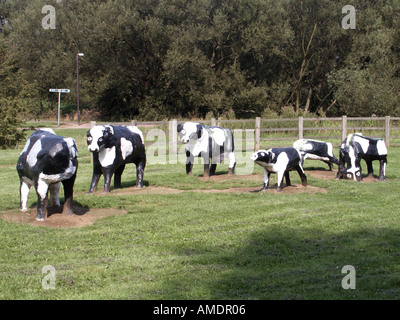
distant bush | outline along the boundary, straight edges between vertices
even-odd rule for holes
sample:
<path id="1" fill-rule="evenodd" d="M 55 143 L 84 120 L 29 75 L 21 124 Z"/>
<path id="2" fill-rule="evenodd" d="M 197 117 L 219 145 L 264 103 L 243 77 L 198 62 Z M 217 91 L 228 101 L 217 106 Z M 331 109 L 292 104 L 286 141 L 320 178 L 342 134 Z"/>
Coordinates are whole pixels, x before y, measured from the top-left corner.
<path id="1" fill-rule="evenodd" d="M 25 129 L 20 129 L 23 122 L 20 118 L 21 110 L 15 102 L 8 102 L 4 99 L 0 99 L 0 149 L 15 148 L 17 144 L 23 140 L 25 136 Z"/>

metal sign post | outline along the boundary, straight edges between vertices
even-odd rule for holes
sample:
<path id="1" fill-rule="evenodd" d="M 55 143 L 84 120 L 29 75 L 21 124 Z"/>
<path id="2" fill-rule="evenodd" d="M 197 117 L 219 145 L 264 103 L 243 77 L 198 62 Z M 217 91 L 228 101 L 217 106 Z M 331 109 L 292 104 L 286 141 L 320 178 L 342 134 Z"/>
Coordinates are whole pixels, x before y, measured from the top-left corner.
<path id="1" fill-rule="evenodd" d="M 70 93 L 70 89 L 49 89 L 49 92 L 58 92 L 58 126 L 60 126 L 60 107 L 61 93 Z"/>

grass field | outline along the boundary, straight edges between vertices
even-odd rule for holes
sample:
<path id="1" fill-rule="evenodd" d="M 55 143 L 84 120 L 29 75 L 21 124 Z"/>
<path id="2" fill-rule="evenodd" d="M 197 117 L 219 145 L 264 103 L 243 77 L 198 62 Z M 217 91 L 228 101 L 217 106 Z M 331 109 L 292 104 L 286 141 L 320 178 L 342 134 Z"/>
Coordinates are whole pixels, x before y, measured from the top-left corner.
<path id="1" fill-rule="evenodd" d="M 90 182 L 92 169 L 85 141 L 86 129 L 54 129 L 59 135 L 76 137 L 79 150 L 79 168 L 75 187 L 74 204 L 83 207 L 124 209 L 128 213 L 97 220 L 94 224 L 78 228 L 53 228 L 0 221 L 0 299 L 265 299 L 398 299 L 400 295 L 400 226 L 398 193 L 400 188 L 400 148 L 389 148 L 387 181 L 373 183 L 317 179 L 308 174 L 308 185 L 325 189 L 326 192 L 310 194 L 268 193 L 202 193 L 197 189 L 223 189 L 235 187 L 248 187 L 261 188 L 263 170 L 256 165 L 253 171 L 254 179 L 204 180 L 198 177 L 202 175 L 202 165 L 195 165 L 193 176 L 186 176 L 184 164 L 147 164 L 144 177 L 146 186 L 180 189 L 181 193 L 149 194 L 130 194 L 86 195 Z M 22 146 L 14 150 L 0 151 L 0 212 L 15 209 L 19 207 L 19 181 L 15 167 Z M 356 273 L 356 289 L 343 290 L 342 279 L 347 275 L 341 272 L 345 264 L 354 266 Z M 52 265 L 56 271 L 55 290 L 44 290 L 42 267 Z M 122 179 L 124 188 L 133 187 L 135 177 L 135 166 L 126 166 Z M 314 167 L 327 168 L 322 162 L 309 161 L 304 164 L 307 173 Z M 30 207 L 36 205 L 36 196 L 32 188 L 29 200 Z M 227 172 L 227 163 L 217 167 L 217 175 Z M 301 185 L 297 174 L 291 173 L 292 183 Z M 378 163 L 374 163 L 374 171 L 378 173 Z"/>

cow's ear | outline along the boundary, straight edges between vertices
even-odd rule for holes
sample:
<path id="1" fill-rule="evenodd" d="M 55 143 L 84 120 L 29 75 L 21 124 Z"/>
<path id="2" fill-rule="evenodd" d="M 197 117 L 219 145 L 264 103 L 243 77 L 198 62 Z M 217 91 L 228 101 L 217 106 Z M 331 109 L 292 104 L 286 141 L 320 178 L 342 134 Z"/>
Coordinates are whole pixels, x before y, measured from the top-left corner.
<path id="1" fill-rule="evenodd" d="M 104 132 L 103 131 L 103 136 L 106 138 L 111 136 L 113 133 L 111 127 L 107 126 L 106 125 Z"/>
<path id="2" fill-rule="evenodd" d="M 200 139 L 202 135 L 202 125 L 198 124 L 197 125 L 197 133 L 198 139 Z"/>
<path id="3" fill-rule="evenodd" d="M 183 129 L 183 124 L 178 124 L 177 129 L 177 131 L 178 133 L 182 131 Z"/>

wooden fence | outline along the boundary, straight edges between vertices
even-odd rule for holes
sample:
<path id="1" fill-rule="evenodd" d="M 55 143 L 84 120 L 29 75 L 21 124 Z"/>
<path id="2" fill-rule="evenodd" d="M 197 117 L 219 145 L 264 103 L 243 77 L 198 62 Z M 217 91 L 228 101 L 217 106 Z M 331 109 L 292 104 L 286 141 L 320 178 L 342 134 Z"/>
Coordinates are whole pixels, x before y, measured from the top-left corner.
<path id="1" fill-rule="evenodd" d="M 275 119 L 263 119 L 259 117 L 252 119 L 230 120 L 214 119 L 197 121 L 206 125 L 228 127 L 238 132 L 237 130 L 248 133 L 244 139 L 235 137 L 235 141 L 251 143 L 251 149 L 258 150 L 267 146 L 273 143 L 279 143 L 283 146 L 288 146 L 298 139 L 306 138 L 324 140 L 335 140 L 337 147 L 346 137 L 350 133 L 367 131 L 374 134 L 368 134 L 369 137 L 384 139 L 387 146 L 400 146 L 400 143 L 392 143 L 391 139 L 400 139 L 400 118 L 392 117 L 388 116 L 384 117 L 349 117 L 345 116 L 333 118 L 305 118 L 301 116 L 297 118 Z M 134 120 L 122 123 L 114 123 L 112 124 L 135 125 L 142 129 L 149 128 L 163 128 L 167 140 L 154 142 L 146 141 L 146 133 L 144 130 L 145 142 L 146 145 L 160 145 L 164 144 L 170 150 L 170 154 L 176 154 L 178 151 L 178 138 L 177 129 L 178 121 L 175 119 L 167 121 L 158 121 L 138 122 Z M 92 121 L 91 126 L 96 125 L 96 122 Z M 399 135 L 395 135 L 397 130 Z M 356 125 L 352 125 L 355 121 Z"/>

